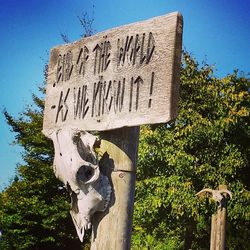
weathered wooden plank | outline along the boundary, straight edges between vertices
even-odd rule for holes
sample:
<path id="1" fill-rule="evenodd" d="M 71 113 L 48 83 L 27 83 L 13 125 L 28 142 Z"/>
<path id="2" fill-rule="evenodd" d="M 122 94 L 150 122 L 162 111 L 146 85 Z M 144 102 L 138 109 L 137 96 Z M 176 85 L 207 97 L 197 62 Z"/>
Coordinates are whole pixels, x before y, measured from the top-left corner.
<path id="1" fill-rule="evenodd" d="M 105 31 L 94 36 L 85 38 L 76 42 L 56 47 L 51 50 L 46 95 L 43 132 L 48 136 L 55 130 L 68 127 L 86 130 L 108 130 L 128 126 L 133 126 L 166 122 L 174 118 L 177 112 L 178 92 L 178 84 L 182 38 L 182 16 L 176 12 L 168 15 L 163 16 Z"/>

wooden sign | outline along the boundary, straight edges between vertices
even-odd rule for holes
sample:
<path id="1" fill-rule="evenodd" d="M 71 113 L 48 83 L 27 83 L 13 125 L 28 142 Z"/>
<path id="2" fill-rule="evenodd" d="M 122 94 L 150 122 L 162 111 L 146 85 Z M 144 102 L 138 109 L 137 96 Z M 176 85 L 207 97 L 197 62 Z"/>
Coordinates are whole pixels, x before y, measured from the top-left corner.
<path id="1" fill-rule="evenodd" d="M 167 122 L 175 117 L 177 111 L 179 76 L 182 41 L 182 16 L 178 13 L 171 14 L 116 28 L 80 40 L 72 43 L 56 47 L 51 50 L 46 95 L 43 132 L 48 136 L 55 130 L 68 127 L 84 130 L 109 130 L 123 127 Z"/>

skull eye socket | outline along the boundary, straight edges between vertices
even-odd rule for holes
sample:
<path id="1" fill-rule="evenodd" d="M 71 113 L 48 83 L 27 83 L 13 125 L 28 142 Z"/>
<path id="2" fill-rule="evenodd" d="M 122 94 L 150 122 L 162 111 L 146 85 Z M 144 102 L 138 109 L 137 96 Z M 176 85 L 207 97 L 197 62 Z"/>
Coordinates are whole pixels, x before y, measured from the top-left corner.
<path id="1" fill-rule="evenodd" d="M 91 179 L 94 175 L 95 171 L 94 170 L 91 166 L 86 165 L 82 165 L 84 166 L 81 166 L 78 170 L 76 175 L 78 180 L 85 183 Z"/>

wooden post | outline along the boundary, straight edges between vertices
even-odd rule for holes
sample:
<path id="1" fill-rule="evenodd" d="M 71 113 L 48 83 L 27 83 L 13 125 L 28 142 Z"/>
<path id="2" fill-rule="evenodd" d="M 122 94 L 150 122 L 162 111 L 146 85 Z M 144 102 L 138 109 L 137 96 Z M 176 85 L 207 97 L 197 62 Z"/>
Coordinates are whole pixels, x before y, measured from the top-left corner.
<path id="1" fill-rule="evenodd" d="M 216 226 L 217 218 L 215 214 L 212 215 L 211 224 L 211 229 L 210 244 L 210 250 L 215 250 L 216 234 Z"/>
<path id="2" fill-rule="evenodd" d="M 211 233 L 210 250 L 225 250 L 225 245 L 226 225 L 226 212 L 227 198 L 228 197 L 224 196 L 219 205 L 215 214 L 212 215 L 211 226 Z M 227 190 L 227 186 L 225 185 L 219 185 L 218 192 Z"/>
<path id="3" fill-rule="evenodd" d="M 217 215 L 217 240 L 216 238 L 217 248 L 219 250 L 223 250 L 225 249 L 225 245 L 226 223 L 226 213 L 227 197 L 225 196 L 222 200 L 219 207 L 218 206 Z M 219 191 L 222 190 L 227 190 L 227 186 L 225 185 L 219 185 Z"/>
<path id="4" fill-rule="evenodd" d="M 225 246 L 226 224 L 226 212 L 227 200 L 230 198 L 228 197 L 232 198 L 232 193 L 228 190 L 226 185 L 219 185 L 218 189 L 217 190 L 213 190 L 209 188 L 206 188 L 202 190 L 196 194 L 198 196 L 204 193 L 211 193 L 212 195 L 212 199 L 217 202 L 218 207 L 216 213 L 212 215 L 211 224 L 210 248 L 210 250 L 225 250 Z"/>
<path id="5" fill-rule="evenodd" d="M 221 235 L 220 239 L 221 243 L 221 249 L 224 250 L 225 248 L 226 231 L 226 216 L 227 212 L 226 210 L 226 206 L 223 206 L 220 212 L 220 217 L 221 225 L 220 232 L 221 230 Z"/>
<path id="6" fill-rule="evenodd" d="M 92 237 L 91 250 L 102 250 L 110 249 L 125 250 L 130 249 L 131 236 L 134 201 L 135 182 L 136 176 L 135 172 L 139 134 L 139 127 L 134 127 L 130 128 L 124 128 L 100 133 L 103 140 L 99 150 L 104 154 L 100 162 L 100 168 L 102 172 L 112 180 L 112 194 L 109 209 L 103 213 L 97 213 L 95 217 L 93 217 L 93 224 Z"/>

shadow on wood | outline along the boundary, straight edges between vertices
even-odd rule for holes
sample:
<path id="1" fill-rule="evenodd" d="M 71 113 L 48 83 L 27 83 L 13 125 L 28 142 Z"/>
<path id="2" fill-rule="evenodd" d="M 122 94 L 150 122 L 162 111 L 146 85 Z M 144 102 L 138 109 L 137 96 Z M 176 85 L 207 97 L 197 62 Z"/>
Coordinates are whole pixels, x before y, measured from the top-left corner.
<path id="1" fill-rule="evenodd" d="M 93 218 L 92 237 L 91 250 L 122 249 L 126 250 L 130 248 L 132 225 L 132 221 L 134 202 L 134 196 L 136 173 L 136 160 L 138 148 L 139 132 L 139 127 L 134 127 L 130 128 L 125 128 L 104 132 L 100 134 L 101 142 L 99 152 L 102 156 L 100 163 L 101 171 L 111 180 L 112 190 L 111 199 L 109 207 L 104 213 L 97 213 Z"/>

